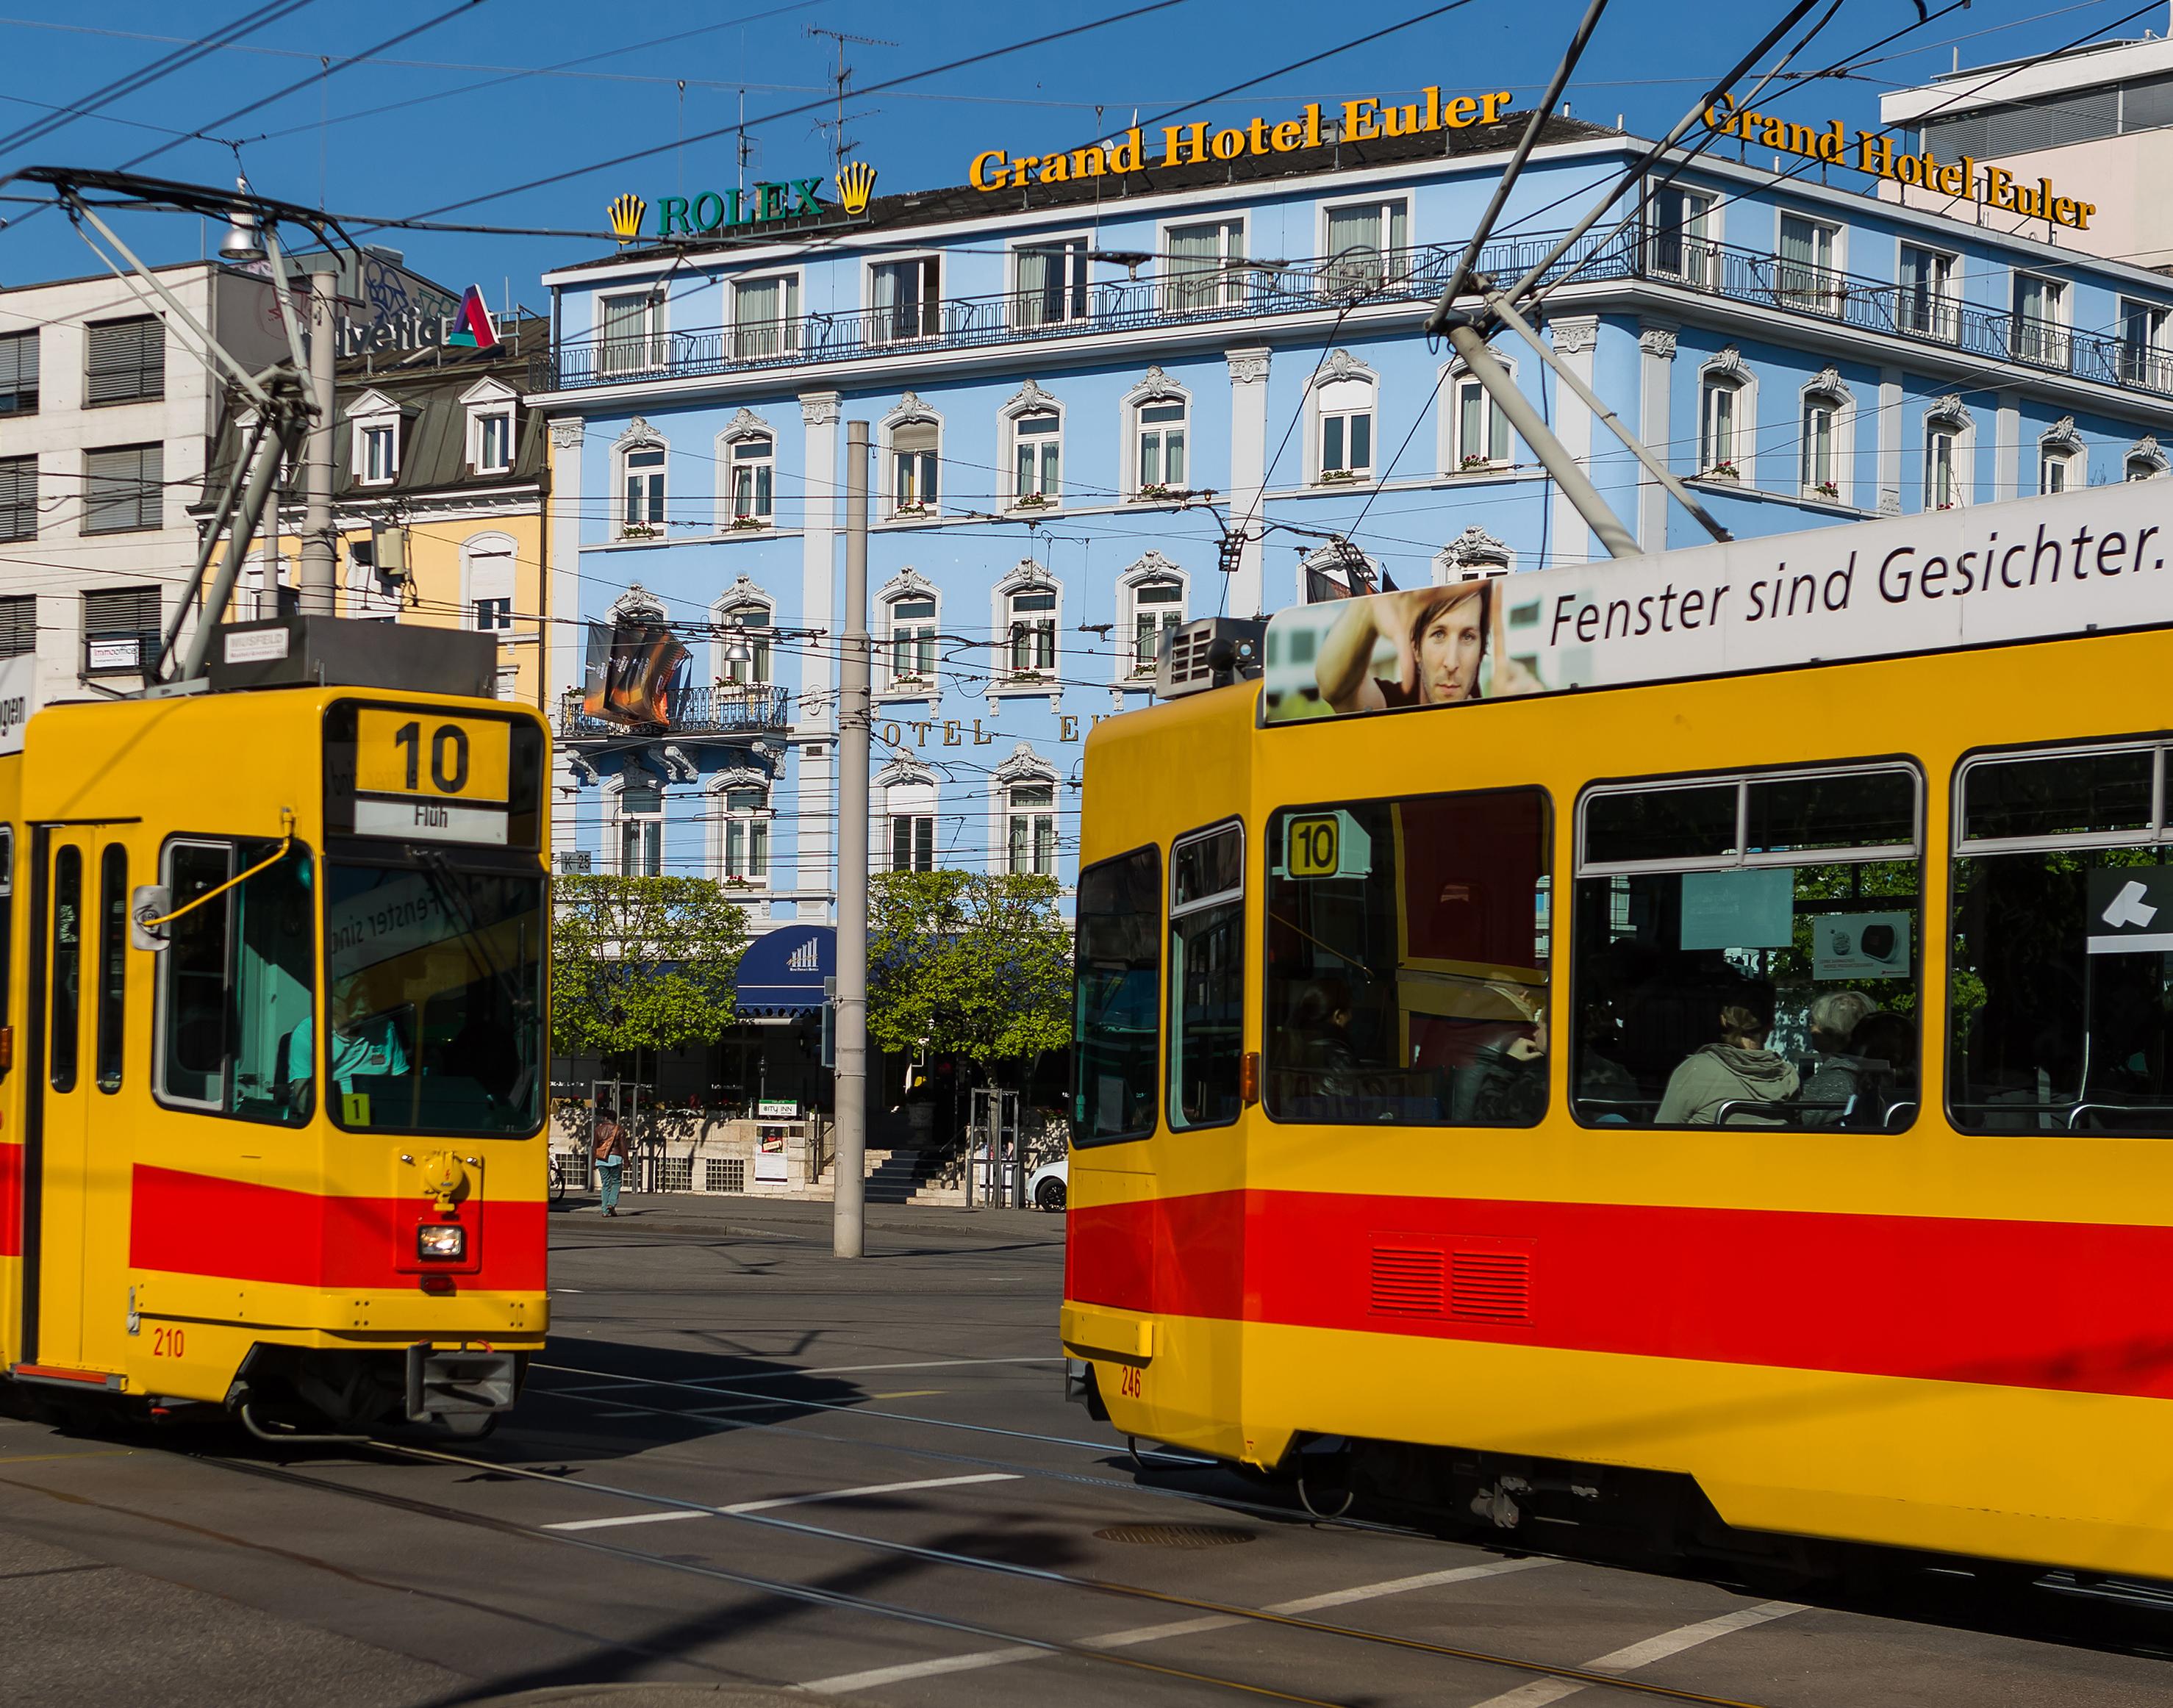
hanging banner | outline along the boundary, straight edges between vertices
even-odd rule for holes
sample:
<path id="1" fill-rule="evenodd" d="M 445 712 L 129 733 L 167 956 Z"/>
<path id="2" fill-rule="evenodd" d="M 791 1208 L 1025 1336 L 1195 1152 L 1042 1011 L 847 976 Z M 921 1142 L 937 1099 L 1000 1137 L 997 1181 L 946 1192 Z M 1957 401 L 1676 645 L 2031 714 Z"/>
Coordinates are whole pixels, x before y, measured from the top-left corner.
<path id="1" fill-rule="evenodd" d="M 2173 590 L 2165 572 L 2173 536 L 2173 482 L 2154 479 L 1628 558 L 1287 608 L 1270 620 L 1264 649 L 1263 719 L 1269 724 L 1935 651 L 2173 624 Z"/>
<path id="2" fill-rule="evenodd" d="M 668 628 L 657 622 L 630 622 L 614 627 L 591 621 L 589 624 L 582 709 L 586 716 L 629 726 L 671 725 L 672 709 L 682 690 L 692 656 Z"/>

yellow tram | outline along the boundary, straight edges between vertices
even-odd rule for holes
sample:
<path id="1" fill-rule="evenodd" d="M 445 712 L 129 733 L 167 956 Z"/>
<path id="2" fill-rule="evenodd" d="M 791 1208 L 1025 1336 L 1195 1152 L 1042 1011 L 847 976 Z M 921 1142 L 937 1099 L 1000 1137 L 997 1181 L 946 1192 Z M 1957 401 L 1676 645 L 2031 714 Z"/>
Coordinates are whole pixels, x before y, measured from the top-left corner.
<path id="1" fill-rule="evenodd" d="M 488 698 L 488 643 L 307 617 L 221 629 L 208 691 L 38 710 L 0 770 L 0 1371 L 25 1399 L 114 1402 L 163 1415 L 188 1406 L 222 1407 L 268 1435 L 352 1431 L 408 1418 L 477 1429 L 509 1405 L 545 1332 L 547 730 L 532 712 Z"/>
<path id="2" fill-rule="evenodd" d="M 1356 1484 L 1481 1528 L 1571 1523 L 1660 1537 L 1664 1490 L 1731 1528 L 2173 1578 L 2164 1462 L 2173 1390 L 2173 597 L 2160 489 L 2146 483 L 1286 612 L 1265 633 L 1264 675 L 1104 723 L 1088 744 L 1078 929 L 1079 1072 L 1063 1337 L 1094 1403 L 1127 1432 L 1305 1477 L 1317 1497 Z"/>

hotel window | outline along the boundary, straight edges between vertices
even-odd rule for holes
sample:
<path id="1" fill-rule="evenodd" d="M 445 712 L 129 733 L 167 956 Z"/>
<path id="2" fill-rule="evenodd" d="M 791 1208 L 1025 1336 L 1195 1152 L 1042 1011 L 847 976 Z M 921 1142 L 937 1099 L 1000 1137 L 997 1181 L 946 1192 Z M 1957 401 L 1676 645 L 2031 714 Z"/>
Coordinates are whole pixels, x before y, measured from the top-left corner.
<path id="1" fill-rule="evenodd" d="M 1802 426 L 1800 482 L 1804 495 L 1829 499 L 1838 499 L 1836 428 L 1840 409 L 1839 401 L 1829 396 L 1813 392 L 1804 399 Z"/>
<path id="2" fill-rule="evenodd" d="M 163 525 L 163 445 L 154 444 L 89 450 L 84 453 L 85 495 L 82 532 L 90 534 L 156 530 Z"/>
<path id="3" fill-rule="evenodd" d="M 1375 386 L 1368 378 L 1347 377 L 1330 380 L 1318 388 L 1319 478 L 1324 481 L 1365 478 L 1372 473 Z"/>
<path id="4" fill-rule="evenodd" d="M 1740 382 L 1729 377 L 1709 375 L 1701 385 L 1699 467 L 1702 473 L 1735 477 L 1739 471 L 1738 457 L 1744 390 Z"/>
<path id="5" fill-rule="evenodd" d="M 621 792 L 618 801 L 619 876 L 633 877 L 654 877 L 662 876 L 663 809 L 661 789 L 654 785 L 628 784 Z"/>
<path id="6" fill-rule="evenodd" d="M 763 792 L 758 789 L 734 789 L 724 792 L 723 877 L 752 885 L 766 885 L 768 880 L 770 822 Z"/>
<path id="7" fill-rule="evenodd" d="M 1020 245 L 1014 250 L 1016 284 L 1016 324 L 1022 328 L 1060 324 L 1086 319 L 1089 312 L 1089 241 L 1083 237 Z"/>
<path id="8" fill-rule="evenodd" d="M 1960 469 L 1960 428 L 1950 421 L 1936 418 L 1928 420 L 1924 469 L 1924 507 L 1928 509 L 1949 509 L 1961 502 L 1964 488 Z"/>
<path id="9" fill-rule="evenodd" d="M 663 446 L 639 446 L 623 453 L 623 526 L 627 534 L 661 532 L 665 520 L 667 452 Z"/>
<path id="10" fill-rule="evenodd" d="M 39 407 L 39 355 L 38 332 L 32 331 L 0 336 L 0 415 L 35 414 Z"/>
<path id="11" fill-rule="evenodd" d="M 1952 287 L 1956 257 L 1949 254 L 1906 244 L 1900 251 L 1901 287 L 1898 318 L 1903 331 L 1950 342 L 1958 336 L 1958 321 Z"/>
<path id="12" fill-rule="evenodd" d="M 2173 391 L 2173 355 L 2168 348 L 2169 310 L 2166 307 L 2134 299 L 2121 299 L 2121 377 L 2127 381 L 2160 391 Z"/>
<path id="13" fill-rule="evenodd" d="M 1717 251 L 1711 240 L 1714 196 L 1669 185 L 1653 191 L 1651 204 L 1650 265 L 1654 272 L 1697 284 L 1712 283 Z"/>
<path id="14" fill-rule="evenodd" d="M 1007 870 L 1013 875 L 1052 875 L 1055 870 L 1056 839 L 1054 784 L 1045 782 L 1013 784 L 1006 792 L 1006 803 L 1008 832 Z"/>
<path id="15" fill-rule="evenodd" d="M 1378 289 L 1389 279 L 1403 277 L 1409 270 L 1408 203 L 1399 198 L 1329 209 L 1326 213 L 1326 274 L 1330 290 L 1338 293 Z"/>
<path id="16" fill-rule="evenodd" d="M 1784 213 L 1780 218 L 1777 298 L 1782 305 L 1826 315 L 1838 314 L 1843 299 L 1839 275 L 1836 270 L 1838 228 L 1825 223 Z"/>
<path id="17" fill-rule="evenodd" d="M 2064 282 L 2019 272 L 2014 277 L 2014 358 L 2045 366 L 2066 367 L 2068 360 L 2068 339 L 2065 323 L 2067 287 Z"/>
<path id="18" fill-rule="evenodd" d="M 510 408 L 480 413 L 474 417 L 473 466 L 479 472 L 505 472 L 511 467 L 513 416 Z"/>
<path id="19" fill-rule="evenodd" d="M 1512 461 L 1509 421 L 1482 383 L 1467 373 L 1456 375 L 1452 388 L 1453 434 L 1451 472 L 1473 472 L 1508 467 Z"/>
<path id="20" fill-rule="evenodd" d="M 2050 437 L 2040 441 L 2040 455 L 2038 490 L 2041 496 L 2068 491 L 2084 483 L 2080 477 L 2085 466 L 2081 445 L 2063 438 Z"/>
<path id="21" fill-rule="evenodd" d="M 936 665 L 937 601 L 933 596 L 911 595 L 892 600 L 888 606 L 888 655 L 891 686 L 933 684 Z"/>
<path id="22" fill-rule="evenodd" d="M 768 434 L 752 434 L 731 442 L 729 455 L 731 490 L 731 521 L 736 525 L 752 523 L 769 524 L 774 518 L 774 441 Z"/>
<path id="23" fill-rule="evenodd" d="M 164 325 L 156 315 L 148 315 L 86 326 L 88 367 L 85 402 L 93 406 L 157 399 L 164 396 Z"/>
<path id="24" fill-rule="evenodd" d="M 932 420 L 906 423 L 893 428 L 891 436 L 892 456 L 892 515 L 904 516 L 934 514 L 939 502 L 940 425 Z"/>
<path id="25" fill-rule="evenodd" d="M 879 343 L 936 336 L 942 331 L 940 257 L 928 256 L 913 260 L 876 264 L 871 267 L 871 307 L 873 312 L 869 333 L 870 342 Z"/>
<path id="26" fill-rule="evenodd" d="M 789 275 L 736 283 L 732 290 L 734 359 L 753 360 L 796 352 L 801 345 L 798 278 Z"/>
<path id="27" fill-rule="evenodd" d="M 0 540 L 13 541 L 35 538 L 38 529 L 37 498 L 37 458 L 29 455 L 0 458 Z"/>
<path id="28" fill-rule="evenodd" d="M 1145 677 L 1152 676 L 1157 670 L 1160 650 L 1167 638 L 1183 623 L 1185 589 L 1182 581 L 1174 578 L 1159 577 L 1135 585 L 1130 590 L 1131 650 L 1131 676 Z"/>
<path id="29" fill-rule="evenodd" d="M 892 812 L 890 820 L 892 871 L 929 871 L 934 869 L 935 818 L 930 814 Z"/>
<path id="30" fill-rule="evenodd" d="M 1169 228 L 1165 236 L 1168 251 L 1164 290 L 1164 310 L 1174 313 L 1201 312 L 1243 303 L 1244 294 L 1243 273 L 1229 264 L 1243 259 L 1244 243 L 1243 221 L 1231 219 Z"/>
<path id="31" fill-rule="evenodd" d="M 1012 419 L 1013 446 L 1014 502 L 1020 504 L 1054 504 L 1060 497 L 1061 417 L 1055 410 L 1035 409 L 1021 413 Z"/>
<path id="32" fill-rule="evenodd" d="M 1055 667 L 1057 591 L 1051 586 L 1029 586 L 1011 594 L 1007 600 L 1010 670 L 1013 677 L 1044 676 Z"/>
<path id="33" fill-rule="evenodd" d="M 661 331 L 662 303 L 646 291 L 640 294 L 603 298 L 601 303 L 602 336 L 601 370 L 611 374 L 639 372 L 664 365 L 665 357 Z"/>
<path id="34" fill-rule="evenodd" d="M 515 561 L 513 551 L 502 549 L 476 552 L 467 558 L 467 579 L 474 626 L 477 630 L 502 631 L 512 629 L 515 590 Z"/>
<path id="35" fill-rule="evenodd" d="M 773 616 L 771 607 L 758 604 L 740 604 L 723 613 L 721 625 L 725 630 L 721 682 L 736 687 L 768 686 L 772 679 L 773 645 L 769 630 Z"/>
<path id="36" fill-rule="evenodd" d="M 1137 407 L 1137 487 L 1140 496 L 1151 498 L 1184 489 L 1186 476 L 1188 406 L 1184 401 L 1154 401 Z"/>
<path id="37" fill-rule="evenodd" d="M 2132 482 L 2154 479 L 2167 473 L 2168 463 L 2165 454 L 2157 449 L 2154 441 L 2146 441 L 2144 445 L 2129 451 L 2124 461 L 2124 481 Z"/>

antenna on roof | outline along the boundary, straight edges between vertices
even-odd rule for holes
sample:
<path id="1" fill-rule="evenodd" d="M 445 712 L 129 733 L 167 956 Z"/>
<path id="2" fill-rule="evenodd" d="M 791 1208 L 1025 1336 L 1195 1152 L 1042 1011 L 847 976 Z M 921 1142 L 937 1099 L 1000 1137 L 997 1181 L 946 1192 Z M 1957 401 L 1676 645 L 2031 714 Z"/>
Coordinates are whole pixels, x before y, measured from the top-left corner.
<path id="1" fill-rule="evenodd" d="M 844 32 L 821 26 L 807 25 L 805 31 L 808 35 L 833 38 L 838 46 L 838 68 L 834 78 L 836 105 L 833 135 L 833 171 L 842 173 L 847 157 L 858 145 L 847 142 L 844 132 L 844 100 L 851 68 L 844 62 L 845 43 L 896 47 L 901 44 L 891 40 Z"/>

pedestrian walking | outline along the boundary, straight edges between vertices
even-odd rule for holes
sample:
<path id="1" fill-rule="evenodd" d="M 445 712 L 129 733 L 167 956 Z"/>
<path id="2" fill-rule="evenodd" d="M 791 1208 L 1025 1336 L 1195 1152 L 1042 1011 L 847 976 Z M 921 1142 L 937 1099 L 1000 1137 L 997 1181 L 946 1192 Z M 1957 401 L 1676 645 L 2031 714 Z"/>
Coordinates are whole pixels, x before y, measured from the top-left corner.
<path id="1" fill-rule="evenodd" d="M 611 1103 L 600 1100 L 596 1108 L 593 1130 L 592 1151 L 600 1184 L 601 1215 L 616 1216 L 625 1157 L 621 1126 Z"/>

